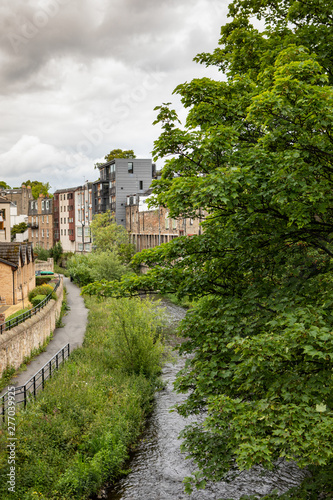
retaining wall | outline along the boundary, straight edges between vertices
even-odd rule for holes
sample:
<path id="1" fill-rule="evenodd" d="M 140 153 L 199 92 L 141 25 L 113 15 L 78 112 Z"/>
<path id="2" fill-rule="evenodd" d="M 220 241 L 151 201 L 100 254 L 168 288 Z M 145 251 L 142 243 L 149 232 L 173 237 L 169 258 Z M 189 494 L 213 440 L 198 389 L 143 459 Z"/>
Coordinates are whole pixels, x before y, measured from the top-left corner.
<path id="1" fill-rule="evenodd" d="M 10 330 L 0 335 L 0 377 L 6 368 L 10 366 L 18 369 L 23 362 L 25 357 L 29 357 L 33 349 L 39 348 L 56 328 L 56 320 L 59 318 L 63 299 L 63 278 L 56 292 L 58 299 L 49 301 L 47 305 L 31 318 Z"/>
<path id="2" fill-rule="evenodd" d="M 35 271 L 45 271 L 54 272 L 54 259 L 52 258 L 48 258 L 47 261 L 35 260 Z"/>

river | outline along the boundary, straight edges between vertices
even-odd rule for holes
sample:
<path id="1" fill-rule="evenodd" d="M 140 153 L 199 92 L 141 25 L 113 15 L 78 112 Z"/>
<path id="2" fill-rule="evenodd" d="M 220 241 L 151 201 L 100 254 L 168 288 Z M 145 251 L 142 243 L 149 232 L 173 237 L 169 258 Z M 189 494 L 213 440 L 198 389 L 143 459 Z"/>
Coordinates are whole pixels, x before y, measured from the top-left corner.
<path id="1" fill-rule="evenodd" d="M 184 477 L 190 475 L 194 469 L 193 464 L 180 452 L 178 434 L 188 421 L 180 416 L 175 412 L 170 412 L 170 408 L 184 399 L 184 395 L 176 393 L 173 389 L 173 384 L 177 373 L 184 363 L 184 359 L 178 358 L 175 363 L 167 363 L 163 370 L 163 379 L 166 384 L 164 389 L 156 393 L 154 407 L 141 440 L 128 466 L 132 471 L 116 484 L 105 490 L 102 498 L 109 500 L 215 500 L 233 499 L 237 500 L 243 495 L 255 495 L 259 497 L 271 492 L 275 489 L 282 493 L 299 484 L 306 474 L 294 464 L 282 462 L 274 473 L 266 473 L 264 477 L 259 468 L 244 472 L 231 483 L 208 483 L 205 490 L 194 491 L 190 496 L 184 493 L 183 481 Z M 176 322 L 184 315 L 183 309 L 165 303 L 168 313 Z"/>

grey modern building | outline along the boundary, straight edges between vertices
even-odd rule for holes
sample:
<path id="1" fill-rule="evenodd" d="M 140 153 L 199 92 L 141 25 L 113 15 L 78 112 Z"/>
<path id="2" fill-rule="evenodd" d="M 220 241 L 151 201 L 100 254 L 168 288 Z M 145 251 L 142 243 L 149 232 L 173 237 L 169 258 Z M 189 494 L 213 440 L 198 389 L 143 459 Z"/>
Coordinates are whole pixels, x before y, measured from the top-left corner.
<path id="1" fill-rule="evenodd" d="M 98 167 L 100 171 L 100 180 L 93 182 L 93 214 L 103 213 L 110 210 L 114 218 L 117 223 L 126 227 L 126 204 L 127 196 L 136 193 L 140 194 L 146 191 L 150 186 L 152 181 L 156 176 L 156 166 L 151 159 L 117 158 Z"/>

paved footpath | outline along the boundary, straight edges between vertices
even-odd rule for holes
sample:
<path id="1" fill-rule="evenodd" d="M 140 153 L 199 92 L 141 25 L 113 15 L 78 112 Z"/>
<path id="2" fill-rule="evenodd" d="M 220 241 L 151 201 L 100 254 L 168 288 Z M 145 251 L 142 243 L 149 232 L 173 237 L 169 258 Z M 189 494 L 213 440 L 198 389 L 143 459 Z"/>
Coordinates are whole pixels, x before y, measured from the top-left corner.
<path id="1" fill-rule="evenodd" d="M 9 385 L 22 386 L 60 350 L 68 343 L 70 344 L 70 352 L 77 347 L 81 346 L 84 338 L 87 322 L 88 311 L 85 306 L 83 298 L 80 295 L 80 290 L 75 284 L 71 282 L 69 278 L 64 277 L 64 286 L 67 291 L 67 303 L 70 309 L 65 316 L 63 316 L 62 321 L 65 326 L 60 328 L 55 329 L 52 339 L 47 346 L 45 351 L 32 360 L 27 366 L 27 370 L 23 371 L 17 376 L 12 378 Z M 5 389 L 0 395 L 1 395 L 8 389 Z"/>

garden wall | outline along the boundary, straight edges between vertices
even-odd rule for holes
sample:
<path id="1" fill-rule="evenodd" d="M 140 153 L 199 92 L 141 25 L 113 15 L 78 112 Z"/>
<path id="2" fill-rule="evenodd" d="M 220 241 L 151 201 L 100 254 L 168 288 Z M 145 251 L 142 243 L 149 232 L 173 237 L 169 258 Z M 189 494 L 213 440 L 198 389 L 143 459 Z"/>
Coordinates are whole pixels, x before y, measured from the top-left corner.
<path id="1" fill-rule="evenodd" d="M 22 323 L 16 327 L 0 335 L 0 377 L 6 368 L 10 366 L 18 369 L 23 362 L 25 357 L 29 357 L 32 350 L 40 347 L 55 329 L 56 321 L 59 318 L 63 299 L 63 278 L 56 292 L 58 298 L 57 301 L 51 300 L 47 305 L 31 318 Z"/>

